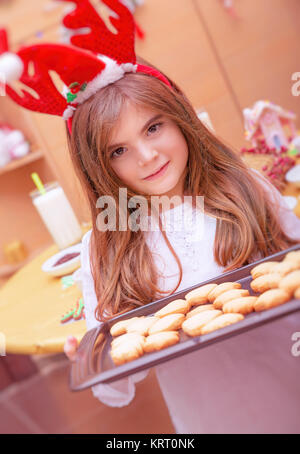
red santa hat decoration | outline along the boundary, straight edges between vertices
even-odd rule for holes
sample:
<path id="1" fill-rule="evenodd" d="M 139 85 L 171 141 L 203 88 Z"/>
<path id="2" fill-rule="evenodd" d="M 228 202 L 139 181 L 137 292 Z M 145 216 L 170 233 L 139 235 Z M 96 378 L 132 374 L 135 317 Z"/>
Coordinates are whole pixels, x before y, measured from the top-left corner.
<path id="1" fill-rule="evenodd" d="M 103 87 L 120 79 L 128 72 L 142 72 L 157 78 L 169 86 L 169 82 L 163 75 L 153 68 L 137 64 L 134 48 L 135 30 L 135 23 L 132 14 L 126 6 L 119 0 L 102 0 L 116 15 L 110 17 L 111 24 L 116 28 L 117 34 L 112 33 L 107 27 L 92 5 L 89 0 L 60 0 L 75 3 L 76 7 L 64 17 L 63 22 L 64 26 L 75 31 L 84 27 L 89 27 L 89 32 L 85 33 L 75 34 L 71 37 L 71 45 L 44 43 L 21 48 L 15 53 L 9 52 L 6 31 L 0 29 L 0 73 L 5 82 L 6 93 L 18 104 L 30 110 L 60 116 L 67 121 L 71 132 L 71 121 L 73 114 L 77 107 Z M 37 97 L 22 89 L 21 97 L 8 83 L 18 80 L 35 92 Z M 66 87 L 63 93 L 59 92 L 52 80 L 49 71 L 56 71 Z M 33 64 L 34 72 L 28 68 Z"/>

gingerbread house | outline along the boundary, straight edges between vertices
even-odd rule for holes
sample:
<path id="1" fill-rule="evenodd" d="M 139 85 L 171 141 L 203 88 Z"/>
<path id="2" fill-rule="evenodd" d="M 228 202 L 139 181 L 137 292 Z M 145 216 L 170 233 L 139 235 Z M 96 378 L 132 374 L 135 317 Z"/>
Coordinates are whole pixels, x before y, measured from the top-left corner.
<path id="1" fill-rule="evenodd" d="M 286 110 L 279 106 L 274 104 L 267 100 L 261 100 L 256 102 L 252 108 L 245 108 L 243 111 L 245 127 L 245 135 L 247 140 L 251 141 L 253 146 L 257 146 L 258 139 L 265 139 L 267 146 L 279 150 L 283 147 L 289 148 L 289 142 L 295 138 L 297 134 L 294 122 L 296 117 L 294 113 Z"/>

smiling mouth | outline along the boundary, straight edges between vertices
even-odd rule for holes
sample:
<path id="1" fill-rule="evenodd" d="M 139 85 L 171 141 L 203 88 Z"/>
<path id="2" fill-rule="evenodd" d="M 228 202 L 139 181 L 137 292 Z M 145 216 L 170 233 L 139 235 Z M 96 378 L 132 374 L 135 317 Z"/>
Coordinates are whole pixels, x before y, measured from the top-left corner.
<path id="1" fill-rule="evenodd" d="M 167 167 L 170 161 L 169 161 L 166 163 L 154 173 L 150 175 L 147 177 L 143 178 L 143 180 L 146 180 L 151 178 L 157 175 Z"/>

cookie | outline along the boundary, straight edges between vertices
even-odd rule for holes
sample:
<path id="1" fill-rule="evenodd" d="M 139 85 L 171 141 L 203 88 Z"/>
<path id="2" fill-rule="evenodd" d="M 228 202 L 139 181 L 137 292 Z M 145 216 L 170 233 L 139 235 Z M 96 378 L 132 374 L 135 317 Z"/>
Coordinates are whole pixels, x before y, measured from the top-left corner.
<path id="1" fill-rule="evenodd" d="M 279 273 L 270 273 L 258 277 L 251 282 L 250 286 L 253 291 L 258 293 L 262 293 L 270 289 L 277 288 L 282 277 Z"/>
<path id="2" fill-rule="evenodd" d="M 112 340 L 111 345 L 112 350 L 122 344 L 125 344 L 132 341 L 137 342 L 142 346 L 145 339 L 145 337 L 140 334 L 136 332 L 132 332 L 134 333 L 126 333 L 117 337 Z"/>
<path id="3" fill-rule="evenodd" d="M 171 302 L 161 309 L 155 313 L 155 317 L 160 318 L 170 314 L 179 313 L 184 314 L 188 311 L 190 307 L 188 302 L 184 299 L 178 299 Z"/>
<path id="4" fill-rule="evenodd" d="M 157 320 L 150 328 L 148 332 L 149 335 L 152 334 L 163 331 L 172 331 L 176 330 L 180 328 L 185 318 L 184 314 L 170 314 Z"/>
<path id="5" fill-rule="evenodd" d="M 266 261 L 268 262 L 264 262 L 254 267 L 250 272 L 253 279 L 255 279 L 262 275 L 272 273 L 275 266 L 275 269 L 279 262 L 273 261 Z"/>
<path id="6" fill-rule="evenodd" d="M 162 331 L 164 332 L 160 332 L 153 334 L 149 335 L 145 340 L 143 347 L 144 351 L 145 352 L 150 353 L 148 352 L 158 351 L 165 348 L 175 344 L 179 342 L 179 335 L 178 331 Z"/>
<path id="7" fill-rule="evenodd" d="M 298 251 L 292 251 L 286 254 L 283 261 L 285 262 L 288 261 L 292 261 L 296 262 L 300 267 L 300 250 L 296 250 Z"/>
<path id="8" fill-rule="evenodd" d="M 278 288 L 274 289 L 268 290 L 259 296 L 257 300 L 254 304 L 254 310 L 257 311 L 261 311 L 269 309 L 285 303 L 291 299 L 291 294 L 282 289 Z"/>
<path id="9" fill-rule="evenodd" d="M 134 320 L 138 318 L 139 317 L 134 317 L 129 319 L 128 319 L 117 322 L 110 328 L 110 333 L 113 337 L 121 335 L 126 333 L 128 324 L 129 324 Z"/>
<path id="10" fill-rule="evenodd" d="M 200 305 L 208 303 L 208 295 L 213 289 L 217 287 L 217 284 L 213 283 L 211 283 L 202 286 L 191 291 L 185 295 L 185 299 L 186 299 L 190 306 L 195 305 Z"/>
<path id="11" fill-rule="evenodd" d="M 277 266 L 275 267 L 274 268 L 273 272 L 279 273 L 282 277 L 293 271 L 300 269 L 300 264 L 298 265 L 296 261 L 292 260 L 288 261 L 279 262 Z"/>
<path id="12" fill-rule="evenodd" d="M 115 365 L 121 365 L 127 362 L 137 359 L 143 355 L 144 351 L 142 347 L 138 341 L 131 340 L 119 344 L 117 347 L 112 348 L 110 354 L 113 361 Z"/>
<path id="13" fill-rule="evenodd" d="M 189 311 L 186 315 L 186 319 L 187 319 L 197 314 L 198 313 L 208 310 L 214 310 L 213 304 L 203 304 L 205 305 L 200 305 L 193 309 Z"/>
<path id="14" fill-rule="evenodd" d="M 127 333 L 136 332 L 137 332 L 142 335 L 145 336 L 147 335 L 150 328 L 158 319 L 158 317 L 152 316 L 149 317 L 140 317 L 136 319 L 131 321 L 132 322 L 127 325 Z"/>
<path id="15" fill-rule="evenodd" d="M 300 287 L 300 270 L 295 270 L 297 271 L 293 271 L 282 278 L 279 284 L 279 288 L 280 288 L 287 291 L 288 292 L 293 293 L 297 290 L 296 289 Z"/>
<path id="16" fill-rule="evenodd" d="M 249 296 L 249 291 L 245 289 L 240 289 L 234 288 L 236 289 L 232 289 L 220 294 L 214 301 L 213 304 L 215 309 L 222 309 L 223 305 L 228 302 L 234 299 L 245 296 Z"/>
<path id="17" fill-rule="evenodd" d="M 220 315 L 220 316 L 212 320 L 206 324 L 201 328 L 201 334 L 207 334 L 211 332 L 232 324 L 242 320 L 245 318 L 242 314 L 232 313 L 228 313 L 226 314 Z"/>
<path id="18" fill-rule="evenodd" d="M 138 344 L 132 342 L 128 342 L 120 345 L 114 349 L 111 350 L 110 355 L 112 359 L 116 366 L 121 366 L 121 365 L 139 358 L 144 354 L 144 351 L 141 352 L 141 351 Z"/>
<path id="19" fill-rule="evenodd" d="M 294 294 L 294 298 L 296 299 L 300 299 L 300 286 L 299 288 L 295 290 Z"/>
<path id="20" fill-rule="evenodd" d="M 239 289 L 241 288 L 241 284 L 237 282 L 226 282 L 219 284 L 208 296 L 208 298 L 209 302 L 213 303 L 217 297 L 223 293 L 232 289 Z"/>
<path id="21" fill-rule="evenodd" d="M 222 314 L 222 310 L 208 310 L 197 314 L 185 320 L 182 324 L 182 329 L 187 335 L 192 336 L 197 336 L 201 334 L 201 328 L 207 323 Z"/>
<path id="22" fill-rule="evenodd" d="M 224 304 L 222 309 L 224 313 L 235 313 L 246 314 L 250 313 L 254 311 L 254 303 L 256 302 L 257 298 L 258 297 L 252 296 L 246 296 L 244 297 L 238 298 L 230 301 Z"/>

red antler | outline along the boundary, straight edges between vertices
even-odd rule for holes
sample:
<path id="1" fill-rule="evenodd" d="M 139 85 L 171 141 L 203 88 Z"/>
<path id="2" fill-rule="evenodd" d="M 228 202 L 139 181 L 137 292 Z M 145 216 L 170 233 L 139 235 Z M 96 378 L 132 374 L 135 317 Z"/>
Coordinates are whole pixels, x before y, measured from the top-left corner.
<path id="1" fill-rule="evenodd" d="M 39 97 L 38 100 L 28 92 L 22 89 L 23 96 L 19 96 L 9 85 L 6 85 L 6 92 L 12 99 L 20 105 L 30 110 L 56 115 L 62 116 L 68 105 L 66 98 L 58 91 L 51 78 L 48 71 L 52 70 L 56 72 L 64 83 L 68 86 L 73 83 L 77 83 L 81 87 L 85 82 L 94 78 L 105 68 L 105 64 L 90 53 L 74 47 L 57 44 L 40 44 L 20 49 L 16 55 L 21 59 L 24 65 L 23 75 L 18 79 L 23 83 L 35 91 Z M 29 74 L 28 68 L 31 61 L 34 66 L 35 75 Z M 0 61 L 0 72 L 1 70 L 1 59 Z"/>
<path id="2" fill-rule="evenodd" d="M 0 74 L 3 74 L 6 82 L 6 92 L 16 103 L 30 110 L 61 116 L 70 123 L 75 108 L 103 87 L 113 83 L 123 77 L 126 72 L 143 72 L 159 79 L 169 86 L 169 82 L 164 76 L 154 69 L 141 65 L 136 65 L 136 58 L 134 50 L 134 44 L 135 26 L 132 14 L 119 0 L 102 0 L 118 17 L 110 16 L 111 23 L 119 33 L 113 34 L 107 27 L 88 0 L 62 0 L 70 1 L 76 5 L 75 9 L 64 18 L 64 23 L 67 28 L 75 30 L 76 35 L 72 36 L 71 41 L 73 46 L 58 44 L 40 44 L 22 48 L 15 54 L 7 51 L 7 38 L 5 30 L 0 31 Z M 21 96 L 7 84 L 18 79 L 37 94 L 37 98 L 24 89 Z M 57 88 L 51 78 L 49 71 L 56 72 L 69 90 L 65 97 Z M 83 34 L 78 30 L 89 26 L 89 33 Z"/>
<path id="3" fill-rule="evenodd" d="M 8 44 L 7 33 L 5 29 L 0 29 L 0 55 L 5 52 L 8 51 Z"/>
<path id="4" fill-rule="evenodd" d="M 75 35 L 70 38 L 71 43 L 76 46 L 93 51 L 94 53 L 106 55 L 119 63 L 136 63 L 136 58 L 134 50 L 135 28 L 135 24 L 133 16 L 126 6 L 118 0 L 103 0 L 101 1 L 120 17 L 117 18 L 110 15 L 110 20 L 112 24 L 117 30 L 117 34 L 112 33 L 107 27 L 97 12 L 91 4 L 89 0 L 59 0 L 62 1 L 69 1 L 76 4 L 76 8 L 64 17 L 63 22 L 64 26 L 73 30 L 86 27 L 90 27 L 90 32 L 86 34 L 81 34 Z"/>

